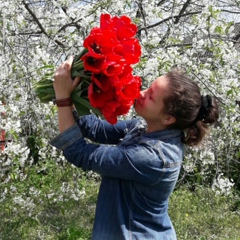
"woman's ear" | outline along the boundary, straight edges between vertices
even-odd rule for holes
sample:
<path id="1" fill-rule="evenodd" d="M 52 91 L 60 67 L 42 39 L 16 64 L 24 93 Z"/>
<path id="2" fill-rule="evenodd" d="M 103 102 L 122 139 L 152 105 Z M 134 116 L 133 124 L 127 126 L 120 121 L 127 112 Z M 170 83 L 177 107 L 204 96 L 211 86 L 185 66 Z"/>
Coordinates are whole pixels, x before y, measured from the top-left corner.
<path id="1" fill-rule="evenodd" d="M 163 121 L 164 125 L 169 125 L 173 124 L 176 120 L 177 119 L 173 116 L 168 114 L 166 114 Z"/>

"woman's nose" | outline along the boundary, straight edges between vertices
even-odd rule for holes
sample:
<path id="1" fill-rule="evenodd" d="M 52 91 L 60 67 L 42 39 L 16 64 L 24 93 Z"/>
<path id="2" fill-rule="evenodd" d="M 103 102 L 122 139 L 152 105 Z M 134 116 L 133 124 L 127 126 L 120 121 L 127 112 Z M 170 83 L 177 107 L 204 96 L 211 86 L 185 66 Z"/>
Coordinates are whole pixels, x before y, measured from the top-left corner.
<path id="1" fill-rule="evenodd" d="M 142 90 L 144 91 L 140 91 L 140 95 L 142 98 L 146 98 L 145 97 L 146 90 Z"/>

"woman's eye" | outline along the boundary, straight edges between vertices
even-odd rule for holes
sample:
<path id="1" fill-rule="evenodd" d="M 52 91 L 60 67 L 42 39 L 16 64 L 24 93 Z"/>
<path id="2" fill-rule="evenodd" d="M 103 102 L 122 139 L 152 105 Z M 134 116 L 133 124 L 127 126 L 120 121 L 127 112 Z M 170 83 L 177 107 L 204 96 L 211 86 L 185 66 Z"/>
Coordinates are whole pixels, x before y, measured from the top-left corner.
<path id="1" fill-rule="evenodd" d="M 149 94 L 149 98 L 152 100 L 153 100 L 152 95 L 152 90 Z"/>

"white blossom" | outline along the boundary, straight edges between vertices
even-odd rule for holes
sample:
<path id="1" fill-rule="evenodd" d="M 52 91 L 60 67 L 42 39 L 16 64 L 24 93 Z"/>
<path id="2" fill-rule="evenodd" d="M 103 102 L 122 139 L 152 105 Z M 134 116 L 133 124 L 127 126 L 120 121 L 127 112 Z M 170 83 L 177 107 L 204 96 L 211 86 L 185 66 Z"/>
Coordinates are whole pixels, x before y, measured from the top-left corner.
<path id="1" fill-rule="evenodd" d="M 232 180 L 227 178 L 222 175 L 224 174 L 219 174 L 217 178 L 218 179 L 215 179 L 212 185 L 212 189 L 217 193 L 215 194 L 220 194 L 229 195 L 231 192 L 232 186 L 233 188 L 234 184 Z"/>
<path id="2" fill-rule="evenodd" d="M 240 109 L 236 102 L 240 100 L 239 81 L 239 70 L 240 54 L 237 48 L 239 40 L 232 40 L 235 35 L 234 25 L 239 14 L 230 14 L 229 9 L 239 13 L 239 6 L 236 1 L 226 1 L 226 7 L 219 1 L 201 0 L 196 4 L 190 4 L 186 12 L 197 12 L 199 13 L 186 15 L 177 21 L 177 17 L 183 6 L 184 2 L 180 0 L 174 1 L 154 1 L 150 0 L 142 1 L 79 1 L 75 0 L 45 1 L 26 1 L 34 16 L 30 14 L 21 0 L 0 1 L 1 28 L 0 51 L 0 111 L 6 114 L 0 117 L 0 128 L 5 130 L 8 142 L 4 150 L 0 152 L 0 176 L 4 177 L 2 185 L 14 178 L 24 181 L 28 175 L 21 168 L 31 167 L 34 161 L 30 148 L 36 147 L 38 155 L 38 161 L 46 161 L 46 171 L 51 163 L 60 163 L 73 171 L 74 167 L 70 166 L 61 153 L 49 145 L 49 141 L 58 134 L 56 110 L 52 103 L 43 104 L 36 98 L 33 87 L 36 82 L 40 80 L 43 74 L 38 71 L 43 65 L 51 65 L 55 68 L 69 55 L 75 54 L 82 50 L 83 41 L 93 27 L 99 25 L 99 18 L 101 13 L 109 13 L 113 15 L 127 15 L 133 19 L 138 26 L 138 35 L 142 48 L 142 57 L 141 62 L 133 66 L 135 75 L 139 75 L 145 79 L 144 86 L 149 86 L 154 79 L 170 70 L 174 66 L 184 67 L 188 73 L 199 85 L 202 93 L 214 95 L 219 99 L 221 111 L 218 126 L 212 128 L 210 137 L 204 147 L 190 151 L 185 156 L 183 167 L 187 174 L 193 174 L 197 164 L 201 164 L 201 175 L 202 179 L 209 176 L 213 179 L 211 168 L 217 167 L 218 178 L 214 181 L 213 188 L 222 193 L 229 193 L 234 184 L 224 173 L 227 164 L 236 160 L 236 152 L 240 144 L 238 133 L 240 126 Z M 77 200 L 85 196 L 85 190 L 65 182 L 60 189 L 47 192 L 46 197 L 53 202 L 66 201 L 71 198 Z M 34 203 L 24 196 L 18 196 L 15 185 L 9 190 L 5 188 L 2 194 L 2 200 L 9 192 L 16 197 L 14 202 L 22 207 L 27 206 L 26 200 L 30 202 L 30 208 L 34 208 Z M 40 189 L 30 188 L 31 196 L 40 196 Z M 123 119 L 135 115 L 133 108 Z M 29 144 L 29 139 L 35 139 L 34 147 Z M 218 11 L 225 8 L 225 12 Z M 140 3 L 142 8 L 140 12 Z"/>

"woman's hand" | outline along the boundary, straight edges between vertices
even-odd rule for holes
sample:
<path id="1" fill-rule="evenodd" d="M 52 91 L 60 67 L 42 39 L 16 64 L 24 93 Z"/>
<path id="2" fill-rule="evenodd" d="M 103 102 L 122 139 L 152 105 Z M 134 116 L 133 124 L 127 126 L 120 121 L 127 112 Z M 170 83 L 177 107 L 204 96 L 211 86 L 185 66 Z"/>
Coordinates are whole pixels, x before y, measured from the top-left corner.
<path id="1" fill-rule="evenodd" d="M 66 61 L 61 64 L 55 72 L 54 77 L 53 87 L 54 87 L 56 99 L 58 99 L 69 98 L 73 90 L 76 88 L 80 81 L 80 77 L 77 77 L 73 80 L 72 81 L 71 74 L 71 68 L 73 60 L 73 55 L 66 60 Z"/>

